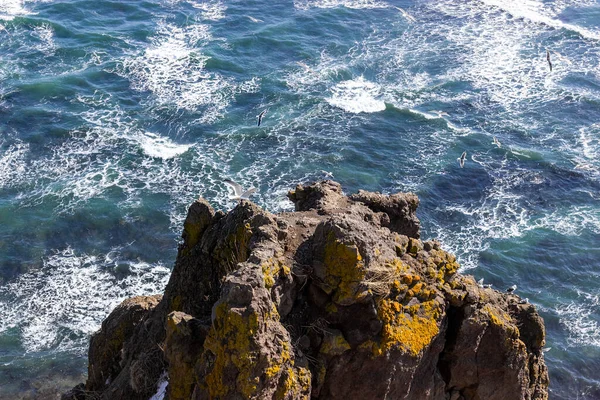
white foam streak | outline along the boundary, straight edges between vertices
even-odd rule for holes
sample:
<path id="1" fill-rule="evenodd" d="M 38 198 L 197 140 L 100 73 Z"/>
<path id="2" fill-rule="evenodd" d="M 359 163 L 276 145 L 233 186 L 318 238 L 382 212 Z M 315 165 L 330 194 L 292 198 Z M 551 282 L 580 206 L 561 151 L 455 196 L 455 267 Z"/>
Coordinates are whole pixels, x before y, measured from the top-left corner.
<path id="1" fill-rule="evenodd" d="M 56 205 L 55 213 L 70 213 L 86 204 L 91 198 L 100 198 L 117 190 L 121 191 L 124 199 L 120 205 L 126 210 L 138 206 L 145 193 L 164 193 L 172 199 L 175 211 L 178 215 L 185 212 L 184 206 L 197 196 L 199 183 L 194 180 L 194 171 L 182 171 L 182 162 L 179 156 L 187 151 L 193 151 L 194 145 L 176 143 L 171 139 L 140 130 L 107 96 L 96 95 L 88 97 L 79 96 L 82 103 L 96 107 L 109 107 L 105 109 L 92 109 L 80 115 L 87 125 L 85 130 L 73 132 L 67 140 L 55 146 L 44 156 L 27 162 L 28 146 L 17 143 L 7 148 L 7 152 L 0 156 L 0 171 L 6 171 L 0 177 L 0 186 L 27 187 L 17 198 L 19 208 L 30 206 L 46 201 Z M 199 156 L 208 167 L 216 168 L 216 161 Z M 142 149 L 146 156 L 139 157 Z"/>
<path id="2" fill-rule="evenodd" d="M 594 176 L 600 175 L 600 161 L 597 155 L 600 153 L 600 124 L 593 124 L 589 126 L 580 128 L 574 142 L 572 141 L 565 140 L 561 150 L 567 154 L 573 153 L 573 161 L 575 165 L 575 169 Z"/>
<path id="3" fill-rule="evenodd" d="M 23 274 L 14 281 L 0 288 L 0 332 L 15 327 L 19 328 L 23 345 L 28 352 L 32 352 L 53 349 L 83 352 L 87 349 L 87 342 L 89 335 L 98 329 L 102 321 L 114 307 L 127 298 L 136 295 L 147 295 L 161 292 L 167 282 L 170 271 L 161 265 L 151 265 L 140 261 L 112 260 L 106 255 L 77 254 L 73 249 L 67 248 L 44 259 L 42 269 Z M 125 277 L 119 278 L 113 270 L 120 264 L 121 269 L 125 264 L 128 270 Z M 114 249 L 115 253 L 121 249 Z"/>
<path id="4" fill-rule="evenodd" d="M 352 9 L 373 9 L 388 8 L 389 6 L 386 2 L 374 0 L 294 0 L 294 5 L 296 9 L 306 10 L 312 8 L 329 8 L 344 7 Z"/>
<path id="5" fill-rule="evenodd" d="M 518 1 L 508 0 L 479 0 L 489 6 L 494 6 L 499 8 L 517 18 L 523 18 L 535 23 L 543 24 L 556 29 L 567 29 L 578 33 L 583 37 L 596 40 L 600 40 L 600 32 L 596 32 L 579 26 L 563 22 L 556 18 L 556 14 L 543 3 L 536 0 L 522 0 Z"/>

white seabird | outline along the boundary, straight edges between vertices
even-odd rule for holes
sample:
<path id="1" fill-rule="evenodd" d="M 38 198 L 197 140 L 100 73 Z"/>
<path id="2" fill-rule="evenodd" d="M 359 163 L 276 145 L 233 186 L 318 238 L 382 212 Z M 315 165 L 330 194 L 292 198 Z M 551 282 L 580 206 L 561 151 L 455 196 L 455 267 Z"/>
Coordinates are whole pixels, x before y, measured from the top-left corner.
<path id="1" fill-rule="evenodd" d="M 234 192 L 234 195 L 229 195 L 229 200 L 237 200 L 248 199 L 252 194 L 256 192 L 257 189 L 253 187 L 247 190 L 244 190 L 241 185 L 229 179 L 224 179 L 226 180 L 222 181 L 232 188 Z"/>
<path id="2" fill-rule="evenodd" d="M 501 144 L 498 139 L 497 139 L 494 135 L 492 144 L 496 145 L 499 149 L 501 146 Z"/>
<path id="3" fill-rule="evenodd" d="M 416 22 L 416 19 L 411 15 L 403 9 L 399 7 L 393 7 L 395 8 L 410 22 Z"/>
<path id="4" fill-rule="evenodd" d="M 513 293 L 517 288 L 517 286 L 515 285 L 513 285 L 510 287 L 506 290 L 508 293 Z"/>

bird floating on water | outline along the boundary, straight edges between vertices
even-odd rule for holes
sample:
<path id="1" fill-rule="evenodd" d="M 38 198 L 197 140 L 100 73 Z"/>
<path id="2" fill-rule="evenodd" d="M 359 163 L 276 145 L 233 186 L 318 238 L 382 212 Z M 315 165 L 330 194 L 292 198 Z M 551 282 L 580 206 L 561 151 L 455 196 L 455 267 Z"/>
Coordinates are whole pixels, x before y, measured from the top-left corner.
<path id="1" fill-rule="evenodd" d="M 264 110 L 257 116 L 258 120 L 257 126 L 260 126 L 263 118 L 267 112 L 267 110 Z"/>
<path id="2" fill-rule="evenodd" d="M 513 293 L 517 288 L 517 286 L 515 285 L 513 285 L 510 287 L 506 290 L 508 293 Z"/>
<path id="3" fill-rule="evenodd" d="M 546 51 L 546 58 L 549 65 L 550 70 L 551 72 L 553 67 L 550 59 L 550 53 L 547 49 Z"/>
<path id="4" fill-rule="evenodd" d="M 234 195 L 230 195 L 229 198 L 231 200 L 243 200 L 243 199 L 247 200 L 252 194 L 256 192 L 257 189 L 253 187 L 247 190 L 244 190 L 241 185 L 229 179 L 225 179 L 223 182 L 230 186 L 234 190 Z"/>
<path id="5" fill-rule="evenodd" d="M 457 159 L 459 162 L 460 167 L 463 168 L 467 152 L 465 151 L 464 151 L 461 156 Z"/>
<path id="6" fill-rule="evenodd" d="M 496 145 L 499 149 L 501 146 L 501 144 L 498 139 L 497 139 L 494 135 L 492 144 Z"/>

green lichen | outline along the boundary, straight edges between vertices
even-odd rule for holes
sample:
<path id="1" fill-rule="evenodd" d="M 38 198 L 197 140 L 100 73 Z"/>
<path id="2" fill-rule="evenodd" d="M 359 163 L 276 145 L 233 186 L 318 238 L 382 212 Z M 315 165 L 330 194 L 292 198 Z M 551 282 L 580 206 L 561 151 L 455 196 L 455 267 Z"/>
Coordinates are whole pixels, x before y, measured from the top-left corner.
<path id="1" fill-rule="evenodd" d="M 181 311 L 182 309 L 182 299 L 181 295 L 176 295 L 178 296 L 174 296 L 170 301 L 170 311 Z"/>

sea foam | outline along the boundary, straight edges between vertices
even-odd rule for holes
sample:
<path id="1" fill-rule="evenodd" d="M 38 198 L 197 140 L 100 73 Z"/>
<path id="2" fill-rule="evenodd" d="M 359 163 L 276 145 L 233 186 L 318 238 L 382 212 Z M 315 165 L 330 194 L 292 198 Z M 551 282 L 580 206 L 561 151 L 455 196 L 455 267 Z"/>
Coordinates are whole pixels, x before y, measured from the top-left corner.
<path id="1" fill-rule="evenodd" d="M 137 295 L 148 295 L 158 293 L 164 289 L 170 273 L 169 269 L 159 264 L 152 265 L 142 261 L 121 259 L 118 255 L 122 249 L 114 249 L 110 253 L 97 255 L 81 254 L 70 248 L 54 252 L 43 260 L 43 267 L 21 275 L 14 281 L 0 287 L 0 296 L 3 300 L 0 304 L 0 333 L 14 327 L 18 327 L 24 348 L 29 352 L 34 352 L 53 349 L 61 351 L 75 351 L 82 353 L 87 350 L 87 343 L 89 335 L 98 329 L 102 321 L 116 305 L 127 298 Z M 126 264 L 127 276 L 121 277 L 114 272 L 116 267 L 123 268 Z"/>
<path id="2" fill-rule="evenodd" d="M 368 113 L 376 112 L 385 110 L 385 103 L 377 98 L 380 93 L 380 87 L 375 83 L 367 81 L 362 76 L 356 79 L 342 82 L 331 89 L 332 93 L 331 97 L 326 99 L 328 103 L 345 111 L 352 113 L 359 113 L 363 112 Z"/>
<path id="3" fill-rule="evenodd" d="M 24 1 L 20 0 L 4 0 L 0 2 L 0 20 L 5 20 L 9 21 L 12 20 L 17 16 L 32 14 L 24 8 Z"/>

